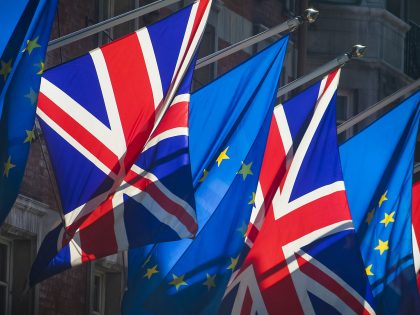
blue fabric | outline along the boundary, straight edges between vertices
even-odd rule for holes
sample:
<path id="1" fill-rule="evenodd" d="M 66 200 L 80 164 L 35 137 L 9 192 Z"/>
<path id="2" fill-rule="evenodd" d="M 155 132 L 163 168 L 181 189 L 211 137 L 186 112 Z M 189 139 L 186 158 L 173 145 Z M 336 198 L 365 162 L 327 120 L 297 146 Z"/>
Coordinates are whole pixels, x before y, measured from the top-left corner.
<path id="1" fill-rule="evenodd" d="M 420 301 L 415 280 L 412 251 L 411 206 L 411 196 L 414 153 L 420 114 L 420 92 L 417 92 L 397 107 L 343 144 L 340 148 L 343 172 L 350 208 L 360 244 L 365 266 L 370 268 L 369 278 L 379 314 L 420 314 L 419 305 Z M 379 241 L 387 243 L 378 248 Z"/>
<path id="2" fill-rule="evenodd" d="M 122 307 L 124 314 L 157 314 L 161 313 L 182 314 L 215 313 L 232 270 L 228 268 L 233 259 L 237 258 L 244 244 L 242 228 L 247 225 L 252 209 L 252 193 L 255 192 L 272 112 L 281 69 L 287 45 L 287 36 L 192 95 L 190 114 L 190 152 L 193 176 L 196 189 L 195 193 L 199 230 L 195 240 L 185 240 L 151 246 L 129 251 L 128 290 L 125 294 Z M 251 163 L 252 175 L 243 176 L 238 173 L 242 165 Z M 221 160 L 220 166 L 216 161 L 223 150 L 230 158 Z M 209 174 L 203 181 L 203 169 Z M 149 277 L 154 267 L 158 271 Z M 177 289 L 175 279 L 179 279 L 179 285 Z"/>
<path id="3" fill-rule="evenodd" d="M 18 1 L 1 1 L 0 4 L 1 19 L 0 20 L 0 28 L 2 31 L 0 38 L 0 55 L 2 55 L 4 50 L 7 46 L 8 42 L 11 38 L 14 31 L 19 22 L 22 15 L 25 9 L 29 2 L 29 0 L 22 0 Z"/>
<path id="4" fill-rule="evenodd" d="M 33 131 L 36 107 L 36 99 L 40 82 L 40 72 L 45 55 L 57 3 L 57 0 L 36 0 L 32 1 L 13 1 L 13 7 L 4 3 L 0 4 L 0 15 L 2 38 L 0 42 L 0 113 L 1 117 L 0 128 L 0 224 L 4 221 L 12 206 L 17 196 L 25 168 Z M 27 43 L 33 44 L 27 48 Z"/>

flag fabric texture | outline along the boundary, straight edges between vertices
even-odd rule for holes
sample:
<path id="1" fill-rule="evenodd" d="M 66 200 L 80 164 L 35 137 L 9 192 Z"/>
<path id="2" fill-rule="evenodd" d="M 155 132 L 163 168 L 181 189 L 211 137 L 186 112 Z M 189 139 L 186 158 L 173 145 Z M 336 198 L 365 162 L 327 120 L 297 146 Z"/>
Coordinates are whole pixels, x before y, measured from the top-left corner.
<path id="1" fill-rule="evenodd" d="M 394 109 L 382 117 L 340 146 L 340 152 L 349 203 L 367 273 L 375 299 L 376 311 L 380 314 L 420 314 L 419 306 L 420 300 L 417 289 L 413 260 L 411 211 L 412 195 L 412 178 L 415 146 L 418 129 L 420 113 L 420 92 L 417 92 Z"/>
<path id="2" fill-rule="evenodd" d="M 31 143 L 34 139 L 34 126 L 37 95 L 44 66 L 44 60 L 53 20 L 57 4 L 57 0 L 36 0 L 24 1 L 18 0 L 11 3 L 6 2 L 0 4 L 0 27 L 1 31 L 0 52 L 0 175 L 0 224 L 2 224 L 16 200 L 24 173 Z"/>
<path id="3" fill-rule="evenodd" d="M 413 239 L 413 254 L 415 269 L 417 280 L 417 286 L 420 294 L 420 247 L 419 249 L 420 241 L 420 181 L 418 181 L 413 184 L 412 195 L 412 221 L 413 231 L 412 235 Z"/>
<path id="4" fill-rule="evenodd" d="M 31 271 L 30 281 L 32 285 L 67 268 L 130 248 L 150 243 L 173 240 L 194 236 L 197 229 L 191 172 L 188 148 L 188 112 L 192 75 L 197 47 L 203 33 L 212 1 L 199 1 L 156 23 L 67 63 L 46 72 L 42 79 L 37 112 L 39 117 L 57 180 L 63 211 L 63 222 L 56 227 L 45 237 Z"/>
<path id="5" fill-rule="evenodd" d="M 335 101 L 340 70 L 336 70 L 317 83 L 275 109 L 266 147 L 255 200 L 256 204 L 247 233 L 245 257 L 242 265 L 231 278 L 219 311 L 222 314 L 373 314 L 372 297 L 357 244 L 346 197 L 337 144 Z"/>
<path id="6" fill-rule="evenodd" d="M 288 36 L 275 43 L 232 70 L 201 89 L 192 95 L 190 117 L 190 148 L 192 171 L 195 184 L 195 194 L 199 227 L 199 231 L 195 239 L 159 244 L 129 251 L 128 289 L 123 300 L 123 314 L 214 314 L 222 297 L 227 281 L 238 263 L 238 256 L 244 244 L 244 235 L 254 202 L 255 191 L 285 52 L 287 46 Z"/>

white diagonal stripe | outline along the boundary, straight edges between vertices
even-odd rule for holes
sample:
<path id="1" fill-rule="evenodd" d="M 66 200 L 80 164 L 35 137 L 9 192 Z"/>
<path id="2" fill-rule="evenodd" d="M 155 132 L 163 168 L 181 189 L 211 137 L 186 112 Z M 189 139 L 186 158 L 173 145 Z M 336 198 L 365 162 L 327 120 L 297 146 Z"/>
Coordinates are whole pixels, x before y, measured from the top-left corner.
<path id="1" fill-rule="evenodd" d="M 420 269 L 420 253 L 418 241 L 416 235 L 413 224 L 412 227 L 412 236 L 413 252 L 414 264 L 415 268 L 415 272 L 418 273 Z"/>
<path id="2" fill-rule="evenodd" d="M 172 102 L 171 106 L 176 105 L 178 103 L 185 102 L 189 102 L 190 100 L 190 94 L 185 93 L 187 94 L 182 94 L 175 96 L 175 97 Z"/>
<path id="3" fill-rule="evenodd" d="M 329 185 L 325 185 L 302 196 L 294 200 L 289 202 L 285 208 L 282 208 L 284 204 L 275 205 L 273 199 L 273 207 L 278 210 L 279 218 L 313 201 L 336 192 L 345 190 L 344 183 L 343 181 L 337 181 Z"/>
<path id="4" fill-rule="evenodd" d="M 81 247 L 79 231 L 77 231 L 74 235 L 72 239 L 70 239 L 68 246 L 69 246 L 70 254 L 70 262 L 71 266 L 76 266 L 81 264 L 82 262 L 82 251 Z"/>
<path id="5" fill-rule="evenodd" d="M 106 109 L 108 119 L 110 124 L 111 130 L 112 138 L 107 141 L 112 141 L 114 147 L 114 153 L 118 156 L 119 160 L 123 156 L 126 151 L 126 144 L 118 109 L 111 81 L 105 60 L 101 49 L 98 48 L 90 52 L 91 57 L 93 61 L 102 93 Z"/>
<path id="6" fill-rule="evenodd" d="M 333 80 L 316 104 L 315 111 L 307 129 L 294 155 L 289 171 L 286 177 L 282 192 L 279 199 L 280 203 L 280 206 L 274 209 L 274 213 L 275 219 L 278 219 L 286 213 L 291 212 L 286 210 L 288 205 L 295 181 L 307 152 L 310 145 L 329 104 L 336 90 L 340 74 L 339 70 Z M 327 80 L 328 76 L 323 80 Z"/>
<path id="7" fill-rule="evenodd" d="M 118 176 L 114 173 L 94 155 L 70 135 L 38 107 L 37 110 L 37 115 L 51 128 L 58 134 L 67 142 L 72 146 L 91 162 L 99 169 L 105 174 L 115 180 Z"/>
<path id="8" fill-rule="evenodd" d="M 124 213 L 124 202 L 123 195 L 122 191 L 119 191 L 114 194 L 112 201 L 114 220 L 114 232 L 118 249 L 119 251 L 124 250 L 129 248 L 129 243 L 127 235 L 125 226 Z"/>
<path id="9" fill-rule="evenodd" d="M 155 110 L 159 105 L 163 98 L 163 92 L 160 74 L 153 47 L 149 33 L 147 27 L 141 29 L 136 32 L 139 43 L 142 51 L 146 66 L 154 100 Z"/>
<path id="10" fill-rule="evenodd" d="M 189 135 L 189 131 L 188 127 L 176 127 L 178 128 L 173 128 L 165 131 L 159 134 L 153 138 L 149 140 L 143 150 L 144 153 L 147 150 L 151 147 L 155 145 L 159 142 L 163 140 L 177 136 L 187 136 Z"/>
<path id="11" fill-rule="evenodd" d="M 183 199 L 174 194 L 163 185 L 155 175 L 142 169 L 138 166 L 134 164 L 132 168 L 131 169 L 132 171 L 153 182 L 156 186 L 167 198 L 171 199 L 172 202 L 176 203 L 182 207 L 190 216 L 195 217 L 195 212 L 193 208 Z"/>
<path id="12" fill-rule="evenodd" d="M 121 194 L 125 194 L 129 196 L 135 200 L 139 203 L 161 222 L 168 226 L 178 234 L 180 238 L 187 238 L 192 236 L 192 233 L 188 231 L 185 225 L 175 216 L 169 213 L 164 209 L 145 191 L 143 191 L 133 186 L 131 186 L 120 191 Z"/>
<path id="13" fill-rule="evenodd" d="M 306 261 L 313 265 L 324 273 L 326 274 L 335 281 L 349 293 L 362 305 L 372 314 L 376 313 L 375 312 L 371 306 L 367 302 L 354 288 L 349 285 L 341 278 L 335 273 L 320 262 L 313 257 L 306 253 L 301 250 L 300 249 L 299 254 L 299 255 L 303 257 Z"/>
<path id="14" fill-rule="evenodd" d="M 115 153 L 117 152 L 111 130 L 100 121 L 93 115 L 77 102 L 63 91 L 43 77 L 41 81 L 40 91 L 54 103 L 77 122 L 93 136 L 105 145 L 110 150 Z"/>
<path id="15" fill-rule="evenodd" d="M 277 106 L 274 110 L 274 115 L 276 122 L 282 141 L 284 149 L 285 155 L 287 156 L 290 149 L 292 148 L 293 142 L 289 127 L 289 125 L 285 114 L 283 105 L 279 105 L 281 106 Z"/>

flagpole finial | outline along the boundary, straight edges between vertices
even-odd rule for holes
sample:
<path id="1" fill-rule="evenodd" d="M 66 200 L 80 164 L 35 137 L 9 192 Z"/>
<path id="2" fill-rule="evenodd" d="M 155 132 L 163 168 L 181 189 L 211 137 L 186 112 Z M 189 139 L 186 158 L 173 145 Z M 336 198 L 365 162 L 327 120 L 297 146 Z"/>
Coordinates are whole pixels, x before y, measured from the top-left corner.
<path id="1" fill-rule="evenodd" d="M 315 22 L 317 19 L 319 15 L 319 11 L 315 9 L 311 8 L 309 8 L 304 11 L 303 18 L 306 22 L 311 23 Z"/>
<path id="2" fill-rule="evenodd" d="M 354 58 L 360 58 L 364 56 L 364 53 L 367 47 L 359 44 L 356 45 L 354 45 L 351 50 L 348 54 L 350 58 L 356 57 Z"/>

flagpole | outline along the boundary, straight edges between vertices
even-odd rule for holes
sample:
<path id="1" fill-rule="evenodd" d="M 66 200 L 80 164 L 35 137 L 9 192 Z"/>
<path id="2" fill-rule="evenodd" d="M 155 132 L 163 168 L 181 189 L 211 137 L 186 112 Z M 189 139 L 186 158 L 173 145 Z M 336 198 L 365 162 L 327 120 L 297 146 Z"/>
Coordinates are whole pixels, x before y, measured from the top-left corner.
<path id="1" fill-rule="evenodd" d="M 238 42 L 202 58 L 197 61 L 195 69 L 199 69 L 230 55 L 276 35 L 283 35 L 292 32 L 300 25 L 304 23 L 311 23 L 315 22 L 319 14 L 319 11 L 309 8 L 304 11 L 304 15 L 293 18 L 281 24 Z M 148 5 L 120 15 L 116 17 L 107 20 L 56 39 L 49 42 L 47 51 L 53 50 L 102 31 L 114 26 L 159 9 L 165 6 L 164 4 L 169 5 L 181 0 L 174 0 L 166 1 L 160 0 Z"/>
<path id="2" fill-rule="evenodd" d="M 48 43 L 47 52 L 64 46 L 79 40 L 98 33 L 118 25 L 142 16 L 181 1 L 182 0 L 159 0 L 152 3 L 136 9 L 132 10 L 98 23 L 74 32 L 53 40 Z"/>
<path id="3" fill-rule="evenodd" d="M 197 61 L 195 69 L 199 69 L 217 61 L 236 52 L 246 48 L 269 38 L 275 35 L 281 35 L 286 34 L 292 32 L 300 25 L 307 22 L 311 23 L 315 22 L 319 14 L 319 11 L 309 8 L 304 11 L 304 15 L 293 18 L 279 25 L 243 40 L 202 58 Z"/>
<path id="4" fill-rule="evenodd" d="M 403 97 L 405 97 L 409 94 L 420 88 L 420 78 L 412 83 L 405 87 L 397 91 L 386 98 L 382 100 L 365 110 L 354 116 L 345 122 L 340 125 L 337 130 L 337 133 L 340 134 L 345 131 L 372 115 L 389 106 L 390 104 Z"/>
<path id="5" fill-rule="evenodd" d="M 343 66 L 349 61 L 353 58 L 358 58 L 363 57 L 364 52 L 367 47 L 360 45 L 354 45 L 351 50 L 323 65 L 319 67 L 312 72 L 287 84 L 278 90 L 277 97 L 280 97 L 303 85 L 322 77 L 329 73 L 335 69 Z"/>

